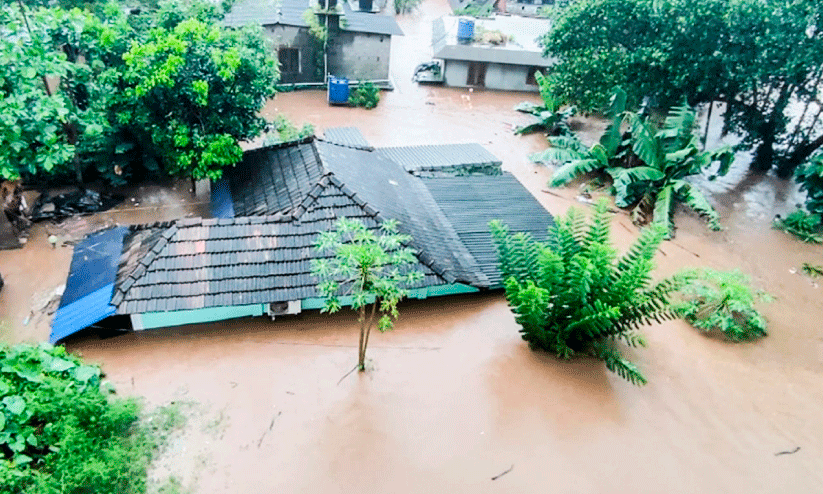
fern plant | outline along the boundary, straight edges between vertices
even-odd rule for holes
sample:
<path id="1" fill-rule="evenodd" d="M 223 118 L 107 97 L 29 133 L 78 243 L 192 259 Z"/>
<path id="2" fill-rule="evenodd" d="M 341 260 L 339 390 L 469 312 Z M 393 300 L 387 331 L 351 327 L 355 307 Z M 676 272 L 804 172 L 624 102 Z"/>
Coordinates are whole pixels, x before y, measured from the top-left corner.
<path id="1" fill-rule="evenodd" d="M 649 117 L 625 110 L 626 94 L 617 88 L 612 97 L 609 115 L 612 121 L 597 144 L 587 149 L 576 139 L 549 138 L 552 148 L 532 156 L 533 161 L 564 163 L 555 172 L 549 185 L 553 187 L 561 186 L 581 175 L 594 172 L 606 173 L 612 178 L 616 206 L 632 208 L 632 217 L 635 223 L 644 223 L 650 220 L 665 227 L 669 237 L 675 228 L 672 219 L 675 203 L 682 202 L 705 218 L 713 230 L 719 230 L 718 214 L 703 195 L 687 178 L 700 173 L 715 163 L 720 163 L 716 175 L 726 175 L 734 157 L 731 148 L 726 146 L 710 151 L 701 151 L 699 139 L 695 133 L 695 113 L 686 105 L 672 108 L 660 129 Z M 621 126 L 626 126 L 626 134 L 621 133 Z"/>
<path id="2" fill-rule="evenodd" d="M 680 295 L 682 299 L 673 306 L 677 313 L 693 326 L 706 332 L 720 331 L 731 341 L 738 342 L 767 336 L 767 322 L 760 312 L 754 308 L 754 303 L 772 301 L 771 296 L 762 291 L 752 289 L 748 276 L 737 270 L 725 272 L 706 268 L 699 270 L 691 270 L 684 273 L 690 280 L 684 287 Z"/>
<path id="3" fill-rule="evenodd" d="M 621 342 L 633 347 L 645 345 L 645 341 L 638 331 L 640 327 L 674 317 L 669 300 L 670 295 L 681 287 L 683 282 L 680 277 L 671 277 L 656 283 L 652 281 L 653 258 L 666 232 L 658 226 L 645 229 L 627 252 L 620 257 L 611 242 L 611 218 L 606 200 L 597 203 L 591 222 L 587 222 L 583 213 L 573 208 L 553 226 L 547 243 L 541 243 L 524 233 L 510 234 L 506 226 L 494 220 L 490 225 L 497 251 L 507 299 L 521 328 L 520 333 L 533 349 L 548 350 L 564 360 L 580 354 L 593 356 L 604 361 L 608 369 L 635 384 L 646 384 L 646 379 L 637 367 L 621 355 L 617 344 Z"/>

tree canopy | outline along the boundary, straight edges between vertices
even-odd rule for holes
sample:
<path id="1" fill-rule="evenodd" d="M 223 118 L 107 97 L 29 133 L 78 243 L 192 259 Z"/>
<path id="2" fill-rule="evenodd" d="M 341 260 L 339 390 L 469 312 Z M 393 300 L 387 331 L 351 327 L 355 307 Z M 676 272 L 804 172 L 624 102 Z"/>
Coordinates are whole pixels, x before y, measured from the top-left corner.
<path id="1" fill-rule="evenodd" d="M 559 59 L 551 75 L 554 88 L 563 98 L 587 111 L 600 110 L 607 101 L 612 87 L 619 85 L 627 91 L 630 103 L 636 105 L 646 96 L 662 108 L 677 104 L 685 97 L 693 105 L 718 101 L 726 103 L 726 130 L 741 133 L 744 146 L 757 148 L 756 165 L 764 169 L 774 165 L 786 176 L 823 144 L 823 107 L 818 89 L 823 73 L 823 6 L 811 0 L 578 0 L 560 14 L 553 28 L 543 39 L 546 55 Z"/>
<path id="2" fill-rule="evenodd" d="M 118 4 L 110 4 L 93 12 L 55 8 L 29 9 L 18 3 L 0 8 L 1 47 L 0 88 L 0 174 L 6 178 L 76 171 L 78 180 L 82 171 L 91 171 L 116 184 L 141 173 L 162 169 L 171 175 L 218 179 L 223 168 L 239 161 L 242 153 L 237 142 L 257 137 L 267 125 L 258 114 L 267 99 L 273 97 L 279 75 L 275 59 L 260 28 L 229 29 L 219 25 L 223 14 L 221 6 L 196 0 L 189 2 L 162 2 L 156 10 L 137 10 L 127 15 Z"/>

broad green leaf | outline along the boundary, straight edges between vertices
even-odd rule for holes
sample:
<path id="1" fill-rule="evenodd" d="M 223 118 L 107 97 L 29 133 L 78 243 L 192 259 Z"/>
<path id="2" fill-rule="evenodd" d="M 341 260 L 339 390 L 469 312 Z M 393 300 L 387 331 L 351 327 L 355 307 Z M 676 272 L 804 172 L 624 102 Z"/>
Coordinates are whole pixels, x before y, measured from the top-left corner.
<path id="1" fill-rule="evenodd" d="M 49 364 L 48 370 L 55 372 L 62 372 L 75 367 L 74 363 L 68 360 L 59 358 L 53 358 Z"/>
<path id="2" fill-rule="evenodd" d="M 77 381 L 86 383 L 95 377 L 99 377 L 100 373 L 100 369 L 98 367 L 87 365 L 81 365 L 83 366 L 75 367 L 72 371 L 72 375 Z"/>
<path id="3" fill-rule="evenodd" d="M 17 395 L 10 396 L 4 397 L 2 401 L 3 403 L 9 411 L 11 413 L 15 415 L 19 415 L 23 413 L 26 407 L 26 402 L 22 397 Z"/>

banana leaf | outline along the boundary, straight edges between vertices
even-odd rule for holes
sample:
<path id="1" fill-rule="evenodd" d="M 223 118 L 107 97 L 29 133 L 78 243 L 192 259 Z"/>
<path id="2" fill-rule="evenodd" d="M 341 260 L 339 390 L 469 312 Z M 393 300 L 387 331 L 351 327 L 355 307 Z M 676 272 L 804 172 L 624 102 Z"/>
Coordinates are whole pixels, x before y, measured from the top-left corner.
<path id="1" fill-rule="evenodd" d="M 660 148 L 660 143 L 652 129 L 651 124 L 644 122 L 637 114 L 628 112 L 624 116 L 630 127 L 632 150 L 646 165 L 658 169 L 662 168 L 664 158 Z"/>
<path id="2" fill-rule="evenodd" d="M 528 101 L 524 101 L 512 107 L 516 111 L 532 114 L 536 114 L 546 109 L 545 106 L 539 105 Z"/>
<path id="3" fill-rule="evenodd" d="M 635 191 L 629 191 L 630 185 L 640 182 L 654 182 L 665 178 L 665 174 L 659 170 L 649 167 L 641 167 L 630 168 L 616 167 L 607 168 L 606 171 L 613 179 L 613 186 L 615 190 L 615 199 L 617 204 L 621 207 L 625 207 L 634 202 Z"/>
<path id="4" fill-rule="evenodd" d="M 602 168 L 602 164 L 596 159 L 580 159 L 572 161 L 561 166 L 555 170 L 549 183 L 549 187 L 558 187 L 564 185 L 578 176 L 598 170 Z"/>
<path id="5" fill-rule="evenodd" d="M 700 191 L 692 184 L 684 180 L 676 180 L 672 182 L 672 186 L 677 195 L 685 204 L 698 213 L 705 217 L 711 229 L 716 231 L 720 230 L 719 219 L 719 215 Z"/>
<path id="6" fill-rule="evenodd" d="M 673 213 L 673 204 L 676 193 L 673 185 L 669 183 L 658 191 L 654 206 L 652 223 L 660 225 L 665 228 L 666 234 L 666 238 L 671 238 L 673 232 L 674 226 L 672 219 Z"/>

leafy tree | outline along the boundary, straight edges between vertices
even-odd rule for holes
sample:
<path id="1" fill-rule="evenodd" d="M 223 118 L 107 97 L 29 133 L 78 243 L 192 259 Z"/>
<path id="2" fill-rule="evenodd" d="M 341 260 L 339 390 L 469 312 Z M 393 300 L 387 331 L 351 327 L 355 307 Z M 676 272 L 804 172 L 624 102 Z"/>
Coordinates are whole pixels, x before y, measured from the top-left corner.
<path id="1" fill-rule="evenodd" d="M 393 0 L 394 10 L 395 8 L 395 13 L 399 15 L 410 12 L 416 8 L 423 0 Z"/>
<path id="2" fill-rule="evenodd" d="M 560 186 L 583 174 L 597 171 L 609 174 L 612 178 L 616 204 L 620 207 L 634 206 L 632 217 L 638 224 L 651 214 L 653 223 L 662 225 L 671 236 L 674 228 L 672 218 L 676 201 L 681 201 L 700 214 L 706 217 L 712 229 L 719 229 L 718 214 L 702 194 L 686 177 L 704 172 L 715 163 L 719 163 L 718 175 L 726 174 L 733 159 L 731 148 L 725 147 L 711 151 L 703 151 L 694 130 L 695 113 L 685 105 L 673 108 L 659 130 L 650 117 L 643 117 L 633 112 L 623 112 L 622 119 L 628 127 L 627 136 L 621 136 L 617 115 L 602 137 L 600 142 L 587 150 L 574 140 L 552 140 L 555 145 L 534 158 L 543 161 L 558 161 L 567 163 L 556 169 L 549 186 Z M 613 102 L 622 99 L 618 91 Z M 619 103 L 613 103 L 613 107 L 619 108 Z"/>
<path id="3" fill-rule="evenodd" d="M 626 253 L 619 258 L 610 238 L 611 222 L 607 201 L 601 200 L 597 204 L 591 221 L 587 224 L 583 213 L 573 208 L 551 228 L 548 243 L 539 243 L 526 233 L 510 234 L 507 227 L 496 221 L 490 224 L 497 251 L 507 299 L 521 327 L 520 333 L 532 348 L 549 351 L 564 359 L 579 355 L 589 355 L 603 360 L 608 369 L 635 384 L 646 384 L 646 379 L 638 368 L 620 354 L 616 344 L 621 341 L 631 346 L 645 346 L 645 341 L 638 331 L 641 326 L 673 317 L 669 296 L 682 285 L 683 280 L 676 276 L 652 284 L 653 258 L 666 232 L 656 224 L 646 229 Z"/>
<path id="4" fill-rule="evenodd" d="M 599 110 L 606 101 L 611 87 L 619 85 L 627 90 L 631 107 L 648 95 L 662 107 L 678 104 L 685 95 L 691 105 L 721 101 L 726 103 L 725 122 L 728 130 L 742 133 L 743 147 L 757 147 L 755 166 L 766 168 L 776 164 L 780 173 L 787 175 L 823 144 L 823 108 L 818 89 L 823 73 L 823 15 L 819 1 L 801 0 L 579 0 L 563 11 L 552 29 L 542 40 L 547 54 L 560 60 L 551 75 L 559 96 L 587 111 Z"/>
<path id="5" fill-rule="evenodd" d="M 3 492 L 29 494 L 108 492 L 131 493 L 145 492 L 147 467 L 153 451 L 162 441 L 162 435 L 174 426 L 170 421 L 155 422 L 154 427 L 147 427 L 137 419 L 139 408 L 135 400 L 112 399 L 101 384 L 101 372 L 98 367 L 86 364 L 60 347 L 40 343 L 40 346 L 20 345 L 14 347 L 0 346 L 0 482 Z"/>
<path id="6" fill-rule="evenodd" d="M 4 178 L 17 178 L 24 174 L 30 176 L 42 173 L 65 173 L 74 168 L 79 179 L 82 166 L 81 155 L 89 151 L 86 144 L 99 138 L 105 130 L 105 96 L 113 92 L 109 79 L 105 77 L 97 55 L 101 47 L 99 36 L 113 29 L 93 15 L 76 10 L 46 9 L 29 12 L 24 8 L 6 7 L 0 11 L 0 29 L 5 33 L 0 39 L 0 116 L 0 171 Z"/>
<path id="7" fill-rule="evenodd" d="M 807 194 L 805 205 L 807 210 L 814 214 L 823 215 L 823 152 L 815 155 L 797 170 L 796 175 L 796 179 L 801 185 L 801 190 L 805 190 Z"/>
<path id="8" fill-rule="evenodd" d="M 127 86 L 122 117 L 134 124 L 157 149 L 167 172 L 172 175 L 189 176 L 195 179 L 209 178 L 215 180 L 221 177 L 223 168 L 239 161 L 243 155 L 237 141 L 252 139 L 262 132 L 267 123 L 258 114 L 266 100 L 274 96 L 279 73 L 270 49 L 259 28 L 248 27 L 237 31 L 231 31 L 191 17 L 171 28 L 159 27 L 152 29 L 146 42 L 134 42 L 123 58 L 126 65 L 124 80 Z"/>
<path id="9" fill-rule="evenodd" d="M 730 340 L 736 342 L 767 336 L 767 321 L 754 307 L 755 302 L 767 302 L 773 300 L 768 294 L 762 291 L 752 289 L 748 277 L 738 270 L 725 272 L 704 268 L 700 270 L 692 270 L 686 273 L 690 281 L 682 290 L 681 300 L 674 305 L 675 311 L 693 326 L 706 332 L 720 331 Z"/>
<path id="10" fill-rule="evenodd" d="M 219 178 L 221 168 L 238 161 L 241 153 L 237 141 L 255 138 L 267 124 L 258 114 L 266 99 L 272 97 L 278 75 L 276 62 L 259 28 L 230 30 L 219 25 L 223 10 L 216 4 L 194 0 L 187 2 L 161 2 L 159 8 L 127 16 L 116 3 L 92 12 L 56 9 L 21 10 L 18 5 L 0 7 L 0 62 L 0 116 L 0 173 L 5 177 L 30 176 L 75 171 L 80 182 L 80 172 L 91 168 L 108 181 L 116 184 L 163 168 L 167 174 Z"/>
<path id="11" fill-rule="evenodd" d="M 530 114 L 537 118 L 537 122 L 529 125 L 516 127 L 513 132 L 518 135 L 541 131 L 545 131 L 552 135 L 566 135 L 571 133 L 566 121 L 577 112 L 574 107 L 568 107 L 562 110 L 563 105 L 561 100 L 555 95 L 550 82 L 541 72 L 537 71 L 535 77 L 543 104 L 537 105 L 527 101 L 522 102 L 514 107 L 514 110 Z"/>
<path id="12" fill-rule="evenodd" d="M 359 313 L 360 335 L 358 361 L 358 370 L 365 371 L 365 356 L 371 330 L 374 325 L 382 332 L 392 329 L 394 320 L 399 316 L 397 305 L 407 294 L 406 287 L 422 279 L 422 274 L 412 268 L 417 261 L 414 250 L 405 246 L 412 240 L 410 236 L 398 234 L 398 223 L 393 220 L 384 221 L 377 232 L 368 228 L 361 221 L 344 218 L 339 218 L 333 230 L 321 233 L 315 245 L 316 250 L 321 253 L 331 253 L 333 257 L 313 261 L 312 272 L 320 280 L 318 291 L 327 300 L 323 312 L 336 313 L 344 304 L 349 305 Z"/>

